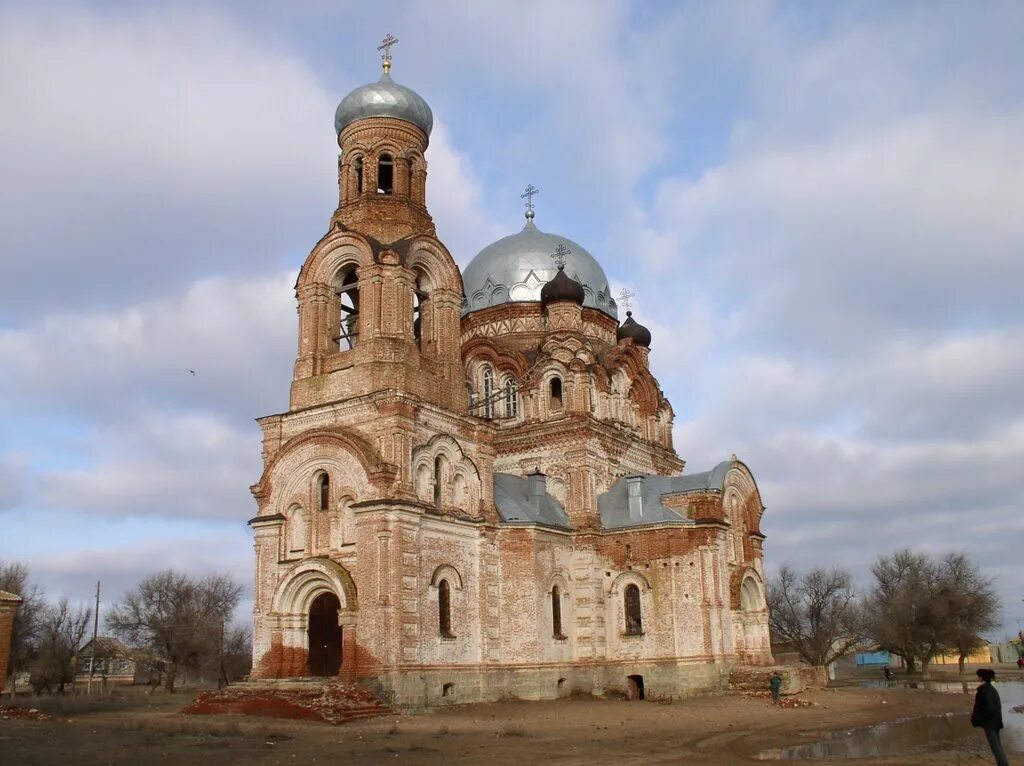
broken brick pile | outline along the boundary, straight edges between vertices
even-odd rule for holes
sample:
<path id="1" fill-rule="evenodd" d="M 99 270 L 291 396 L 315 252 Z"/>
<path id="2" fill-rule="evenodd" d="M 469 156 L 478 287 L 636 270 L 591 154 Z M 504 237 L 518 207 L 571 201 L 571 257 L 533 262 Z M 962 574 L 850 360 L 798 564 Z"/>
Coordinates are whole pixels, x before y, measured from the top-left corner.
<path id="1" fill-rule="evenodd" d="M 0 705 L 0 720 L 8 720 L 15 719 L 24 720 L 47 721 L 54 720 L 54 717 L 33 708 L 27 709 L 11 706 Z"/>
<path id="2" fill-rule="evenodd" d="M 790 709 L 815 707 L 817 703 L 794 696 L 786 696 L 773 703 L 776 706 Z M 743 697 L 755 699 L 762 699 L 769 701 L 771 697 L 771 691 L 761 691 L 748 690 L 739 692 Z"/>
<path id="3" fill-rule="evenodd" d="M 382 704 L 379 699 L 363 687 L 340 681 L 330 681 L 306 688 L 279 688 L 245 685 L 200 693 L 182 712 L 201 715 L 236 714 L 280 718 L 315 720 L 334 724 L 391 714 L 391 710 Z"/>

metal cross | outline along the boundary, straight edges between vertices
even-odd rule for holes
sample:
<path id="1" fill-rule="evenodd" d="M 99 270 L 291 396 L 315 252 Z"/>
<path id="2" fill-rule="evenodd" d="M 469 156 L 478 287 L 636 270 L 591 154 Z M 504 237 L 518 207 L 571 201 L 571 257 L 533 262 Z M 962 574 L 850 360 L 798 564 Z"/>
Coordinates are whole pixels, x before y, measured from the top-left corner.
<path id="1" fill-rule="evenodd" d="M 391 47 L 400 41 L 389 33 L 388 33 L 381 43 L 378 47 L 378 51 L 383 51 L 382 56 L 382 61 L 385 62 L 385 71 L 389 68 L 392 57 L 391 52 Z"/>
<path id="2" fill-rule="evenodd" d="M 532 201 L 533 196 L 539 193 L 539 189 L 535 188 L 532 184 L 528 184 L 523 193 L 520 195 L 522 199 L 527 199 L 526 206 L 528 211 L 534 211 L 534 205 Z"/>
<path id="3" fill-rule="evenodd" d="M 620 292 L 618 298 L 618 304 L 628 310 L 632 308 L 631 299 L 636 295 L 624 287 Z"/>
<path id="4" fill-rule="evenodd" d="M 554 252 L 550 257 L 554 260 L 559 269 L 564 269 L 566 262 L 566 258 L 572 251 L 563 244 L 559 243 Z"/>

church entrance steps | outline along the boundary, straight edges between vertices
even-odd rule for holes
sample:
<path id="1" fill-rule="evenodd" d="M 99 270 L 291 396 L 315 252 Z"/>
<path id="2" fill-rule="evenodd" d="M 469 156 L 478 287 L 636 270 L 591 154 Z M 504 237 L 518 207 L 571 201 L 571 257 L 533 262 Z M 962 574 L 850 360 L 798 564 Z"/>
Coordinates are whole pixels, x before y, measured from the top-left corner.
<path id="1" fill-rule="evenodd" d="M 333 724 L 387 715 L 393 713 L 375 695 L 364 687 L 334 679 L 316 678 L 294 678 L 242 682 L 222 690 L 202 692 L 184 709 L 183 713 L 205 715 L 232 714 L 294 719 L 317 720 Z"/>

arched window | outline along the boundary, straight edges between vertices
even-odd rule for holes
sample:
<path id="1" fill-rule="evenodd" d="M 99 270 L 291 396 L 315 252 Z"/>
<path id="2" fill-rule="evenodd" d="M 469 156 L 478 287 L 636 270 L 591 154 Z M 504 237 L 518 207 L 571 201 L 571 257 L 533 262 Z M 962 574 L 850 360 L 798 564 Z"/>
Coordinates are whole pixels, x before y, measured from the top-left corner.
<path id="1" fill-rule="evenodd" d="M 359 294 L 358 279 L 354 265 L 341 273 L 336 281 L 336 293 L 338 297 L 339 316 L 338 321 L 338 335 L 333 339 L 337 345 L 337 350 L 345 351 L 355 347 L 358 335 Z"/>
<path id="2" fill-rule="evenodd" d="M 637 585 L 631 583 L 626 586 L 624 590 L 624 603 L 626 635 L 641 635 L 643 631 L 642 627 L 641 604 L 640 590 Z"/>
<path id="3" fill-rule="evenodd" d="M 562 630 L 561 609 L 561 596 L 559 587 L 556 585 L 552 587 L 551 596 L 552 623 L 553 627 L 553 637 L 557 639 L 561 639 L 565 638 Z"/>
<path id="4" fill-rule="evenodd" d="M 550 401 L 552 409 L 561 409 L 563 405 L 562 382 L 561 377 L 555 376 L 550 379 Z"/>
<path id="5" fill-rule="evenodd" d="M 494 379 L 493 372 L 489 366 L 484 368 L 483 373 L 483 395 L 484 399 L 483 406 L 483 416 L 487 419 L 493 419 L 494 415 L 494 401 L 493 397 L 494 391 Z"/>
<path id="6" fill-rule="evenodd" d="M 330 500 L 330 487 L 329 476 L 325 473 L 321 473 L 318 480 L 319 504 L 320 511 L 325 511 L 329 510 Z"/>
<path id="7" fill-rule="evenodd" d="M 450 586 L 447 579 L 441 579 L 438 585 L 439 634 L 444 638 L 454 638 L 451 628 L 451 607 Z"/>
<path id="8" fill-rule="evenodd" d="M 355 159 L 354 164 L 354 169 L 356 177 L 356 191 L 360 196 L 363 192 L 364 188 L 363 158 L 360 156 Z"/>
<path id="9" fill-rule="evenodd" d="M 740 593 L 741 599 L 741 608 L 746 611 L 756 611 L 763 608 L 759 588 L 753 579 L 749 577 L 743 580 Z"/>
<path id="10" fill-rule="evenodd" d="M 434 504 L 439 507 L 441 505 L 442 495 L 443 467 L 443 460 L 441 456 L 436 456 L 434 463 L 434 471 L 433 494 Z"/>
<path id="11" fill-rule="evenodd" d="M 516 382 L 510 378 L 506 380 L 504 387 L 505 409 L 505 415 L 508 419 L 517 417 L 518 411 L 518 391 Z"/>
<path id="12" fill-rule="evenodd" d="M 378 194 L 392 195 L 394 188 L 394 164 L 392 155 L 384 153 L 379 156 L 377 178 Z"/>

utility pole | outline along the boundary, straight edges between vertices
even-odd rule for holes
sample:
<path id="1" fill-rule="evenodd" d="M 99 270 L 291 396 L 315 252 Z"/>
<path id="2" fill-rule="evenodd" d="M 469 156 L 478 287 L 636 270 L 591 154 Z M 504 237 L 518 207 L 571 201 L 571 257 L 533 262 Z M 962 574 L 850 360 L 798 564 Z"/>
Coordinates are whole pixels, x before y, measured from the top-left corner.
<path id="1" fill-rule="evenodd" d="M 223 656 L 224 643 L 225 621 L 225 617 L 221 614 L 218 654 L 218 690 L 223 688 L 222 680 L 226 685 L 226 675 L 224 671 Z"/>
<path id="2" fill-rule="evenodd" d="M 94 629 L 92 641 L 92 649 L 90 659 L 90 669 L 87 690 L 88 695 L 92 695 L 93 681 L 96 661 L 98 628 L 98 616 L 100 600 L 100 581 L 98 581 L 96 587 L 95 607 L 94 616 Z"/>

